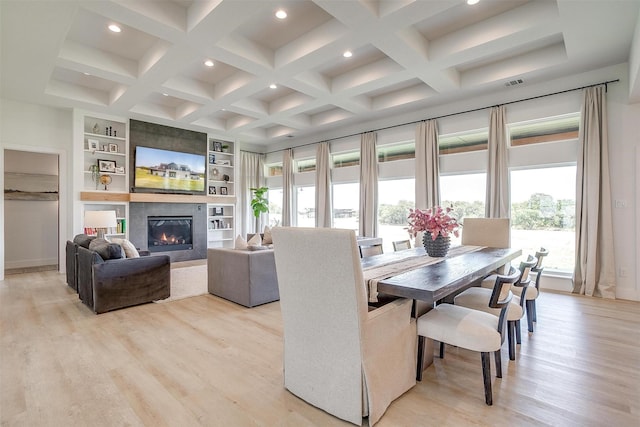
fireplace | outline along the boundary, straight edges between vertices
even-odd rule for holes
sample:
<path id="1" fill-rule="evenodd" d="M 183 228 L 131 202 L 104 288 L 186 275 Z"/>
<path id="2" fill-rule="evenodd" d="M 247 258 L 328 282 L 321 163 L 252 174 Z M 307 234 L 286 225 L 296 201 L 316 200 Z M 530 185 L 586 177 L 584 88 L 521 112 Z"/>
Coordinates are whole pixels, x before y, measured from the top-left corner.
<path id="1" fill-rule="evenodd" d="M 193 250 L 193 232 L 192 230 L 193 216 L 149 216 L 147 219 L 148 241 L 148 250 L 151 252 L 162 252 L 184 250 Z"/>

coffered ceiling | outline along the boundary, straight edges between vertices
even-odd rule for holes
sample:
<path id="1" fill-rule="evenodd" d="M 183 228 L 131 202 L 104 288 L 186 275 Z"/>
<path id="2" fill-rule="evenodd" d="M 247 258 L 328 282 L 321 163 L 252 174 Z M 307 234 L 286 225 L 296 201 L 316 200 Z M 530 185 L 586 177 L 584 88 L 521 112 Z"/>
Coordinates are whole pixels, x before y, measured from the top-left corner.
<path id="1" fill-rule="evenodd" d="M 528 85 L 629 61 L 631 49 L 640 49 L 633 35 L 639 20 L 640 0 L 482 0 L 472 7 L 463 0 L 159 0 L 14 1 L 0 0 L 2 23 L 2 97 L 61 107 L 75 107 L 208 132 L 219 137 L 266 146 L 293 137 L 302 137 L 410 111 L 480 95 L 512 90 L 513 84 Z M 120 33 L 110 32 L 108 25 L 116 23 L 122 28 Z M 288 12 L 285 20 L 274 17 L 278 9 Z M 353 53 L 349 59 L 342 56 L 347 49 Z M 213 61 L 213 67 L 204 66 L 205 59 Z"/>

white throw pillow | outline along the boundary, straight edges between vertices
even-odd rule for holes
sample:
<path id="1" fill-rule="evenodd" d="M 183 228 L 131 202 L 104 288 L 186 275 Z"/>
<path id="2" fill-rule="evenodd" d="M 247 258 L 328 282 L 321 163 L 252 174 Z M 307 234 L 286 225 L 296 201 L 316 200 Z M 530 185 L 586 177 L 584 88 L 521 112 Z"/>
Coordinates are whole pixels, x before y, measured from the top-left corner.
<path id="1" fill-rule="evenodd" d="M 273 243 L 271 229 L 269 226 L 265 226 L 263 234 L 264 236 L 262 240 L 262 244 L 264 245 L 268 245 Z"/>
<path id="2" fill-rule="evenodd" d="M 247 241 L 239 235 L 236 237 L 234 249 L 246 250 L 248 247 Z"/>
<path id="3" fill-rule="evenodd" d="M 112 238 L 114 237 L 108 239 L 113 243 L 119 244 L 124 252 L 126 258 L 136 258 L 140 257 L 138 250 L 135 247 L 129 240 L 120 238 Z"/>
<path id="4" fill-rule="evenodd" d="M 262 241 L 261 237 L 259 233 L 256 233 L 247 243 L 248 246 L 260 246 L 262 245 Z"/>

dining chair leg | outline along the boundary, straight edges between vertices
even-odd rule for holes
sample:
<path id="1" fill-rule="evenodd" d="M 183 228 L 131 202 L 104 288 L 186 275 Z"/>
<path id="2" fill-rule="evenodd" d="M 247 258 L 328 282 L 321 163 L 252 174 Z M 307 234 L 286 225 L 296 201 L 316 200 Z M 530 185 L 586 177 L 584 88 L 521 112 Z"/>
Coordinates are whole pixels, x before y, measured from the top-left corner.
<path id="1" fill-rule="evenodd" d="M 535 315 L 534 312 L 535 309 L 533 305 L 534 301 L 535 300 L 527 300 L 526 303 L 526 309 L 528 326 L 528 330 L 531 334 L 534 332 L 534 328 L 533 324 Z"/>
<path id="2" fill-rule="evenodd" d="M 508 342 L 509 354 L 509 359 L 511 360 L 515 360 L 515 336 L 514 336 L 516 332 L 515 330 L 515 326 L 516 322 L 514 321 L 508 321 L 507 326 L 508 337 L 507 338 Z"/>
<path id="3" fill-rule="evenodd" d="M 515 324 L 516 339 L 516 343 L 519 344 L 521 344 L 521 324 L 520 320 L 517 320 Z"/>
<path id="4" fill-rule="evenodd" d="M 482 352 L 481 355 L 483 373 L 483 377 L 485 397 L 485 401 L 487 405 L 492 405 L 491 375 L 490 362 L 490 353 L 486 352 Z"/>
<path id="5" fill-rule="evenodd" d="M 424 357 L 424 351 L 425 337 L 421 336 L 418 336 L 417 362 L 416 373 L 416 379 L 417 381 L 421 381 L 422 377 L 423 361 Z"/>
<path id="6" fill-rule="evenodd" d="M 533 322 L 536 322 L 537 324 L 537 318 L 536 301 L 534 300 L 532 300 L 533 314 Z"/>
<path id="7" fill-rule="evenodd" d="M 442 360 L 444 358 L 445 348 L 445 344 L 444 342 L 440 342 L 439 355 L 439 356 Z"/>
<path id="8" fill-rule="evenodd" d="M 496 375 L 497 378 L 502 378 L 502 368 L 501 351 L 499 348 L 495 353 Z"/>

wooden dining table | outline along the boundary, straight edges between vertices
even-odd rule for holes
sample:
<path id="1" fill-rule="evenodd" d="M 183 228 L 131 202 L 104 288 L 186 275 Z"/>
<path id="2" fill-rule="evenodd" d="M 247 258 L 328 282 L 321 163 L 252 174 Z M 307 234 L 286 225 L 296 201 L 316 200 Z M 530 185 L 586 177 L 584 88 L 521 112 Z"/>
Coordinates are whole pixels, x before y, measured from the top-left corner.
<path id="1" fill-rule="evenodd" d="M 377 280 L 377 292 L 386 294 L 423 301 L 431 305 L 437 301 L 459 292 L 522 254 L 522 249 L 506 248 L 475 247 L 456 255 L 454 249 L 447 256 L 426 265 L 411 269 L 407 271 Z M 399 262 L 405 259 L 426 256 L 424 248 L 420 247 L 401 251 L 364 258 L 361 263 L 364 270 Z"/>

